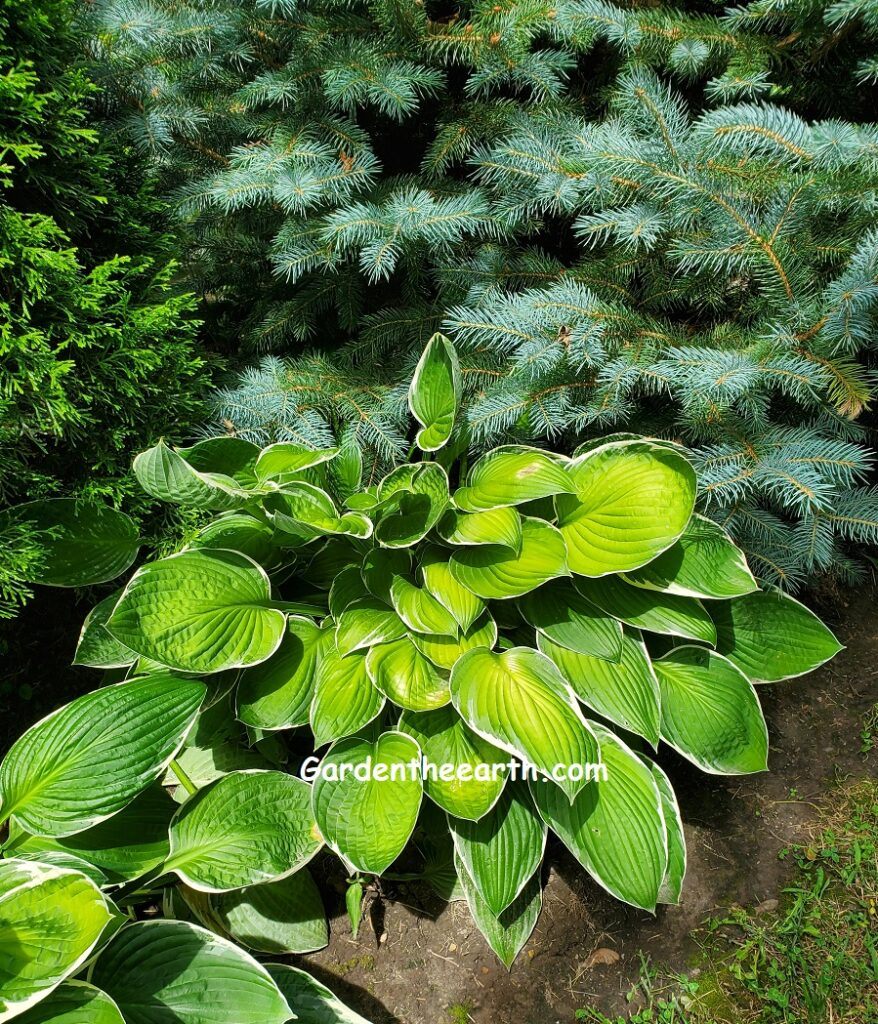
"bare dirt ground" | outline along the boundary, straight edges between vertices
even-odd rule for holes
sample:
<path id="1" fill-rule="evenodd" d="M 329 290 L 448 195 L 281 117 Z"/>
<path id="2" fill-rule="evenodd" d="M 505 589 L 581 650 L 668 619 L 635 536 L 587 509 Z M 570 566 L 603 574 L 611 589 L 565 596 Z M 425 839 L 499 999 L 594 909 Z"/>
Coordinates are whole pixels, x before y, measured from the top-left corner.
<path id="1" fill-rule="evenodd" d="M 591 1005 L 609 1013 L 625 1009 L 625 994 L 638 977 L 642 954 L 675 970 L 684 970 L 698 949 L 692 932 L 713 914 L 735 904 L 751 908 L 778 897 L 791 869 L 777 855 L 788 844 L 804 841 L 821 805 L 831 804 L 834 789 L 843 782 L 876 774 L 878 752 L 861 753 L 864 714 L 878 701 L 878 606 L 875 591 L 866 589 L 819 608 L 847 647 L 830 665 L 808 677 L 759 689 L 770 727 L 770 773 L 736 779 L 703 776 L 671 752 L 663 749 L 661 758 L 675 785 L 686 826 L 689 861 L 681 906 L 661 908 L 656 916 L 628 908 L 604 894 L 557 842 L 549 847 L 544 875 L 544 908 L 534 933 L 510 972 L 499 963 L 472 923 L 464 904 L 443 904 L 417 886 L 392 887 L 353 941 L 341 900 L 332 912 L 332 937 L 327 949 L 300 960 L 375 1024 L 447 1024 L 470 1019 L 478 1024 L 572 1024 L 576 1008 Z"/>

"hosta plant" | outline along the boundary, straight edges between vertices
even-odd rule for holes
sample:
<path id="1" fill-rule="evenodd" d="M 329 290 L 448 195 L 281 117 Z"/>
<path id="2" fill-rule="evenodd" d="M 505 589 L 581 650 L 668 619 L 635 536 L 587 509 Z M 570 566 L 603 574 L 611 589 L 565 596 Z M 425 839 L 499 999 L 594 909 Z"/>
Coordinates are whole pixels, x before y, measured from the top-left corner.
<path id="1" fill-rule="evenodd" d="M 36 726 L 14 746 L 0 772 L 1 815 L 10 818 L 14 852 L 75 856 L 93 868 L 109 868 L 93 833 L 150 835 L 150 855 L 124 867 L 123 886 L 143 894 L 176 882 L 172 912 L 181 907 L 209 929 L 258 950 L 288 949 L 312 892 L 306 865 L 324 845 L 341 859 L 350 883 L 348 905 L 356 923 L 363 886 L 374 876 L 422 873 L 448 896 L 465 898 L 479 927 L 504 963 L 511 964 L 534 926 L 541 904 L 541 862 L 550 829 L 599 884 L 619 899 L 649 911 L 680 898 L 686 862 L 682 824 L 673 789 L 659 762 L 662 741 L 707 774 L 745 774 L 767 768 L 768 739 L 757 687 L 806 673 L 839 651 L 835 637 L 805 606 L 779 592 L 759 590 L 741 552 L 715 523 L 695 513 L 696 476 L 682 448 L 628 433 L 589 443 L 567 455 L 519 445 L 496 448 L 469 465 L 456 417 L 460 386 L 456 353 L 446 338 L 435 336 L 419 361 L 409 392 L 414 457 L 379 480 L 364 479 L 357 446 L 318 451 L 289 441 L 261 449 L 230 435 L 174 450 L 161 443 L 136 458 L 134 472 L 149 495 L 204 511 L 204 525 L 180 553 L 141 565 L 122 589 L 94 607 L 83 627 L 75 661 L 109 670 L 117 681 Z M 94 570 L 102 580 L 133 560 L 138 542 L 121 518 L 59 504 L 19 508 L 18 519 L 54 525 L 52 583 L 81 582 Z M 178 808 L 158 813 L 162 785 L 177 781 Z M 301 769 L 317 761 L 320 769 L 310 785 Z M 161 707 L 177 724 L 162 731 Z M 100 705 L 113 700 L 125 710 L 111 713 Z"/>

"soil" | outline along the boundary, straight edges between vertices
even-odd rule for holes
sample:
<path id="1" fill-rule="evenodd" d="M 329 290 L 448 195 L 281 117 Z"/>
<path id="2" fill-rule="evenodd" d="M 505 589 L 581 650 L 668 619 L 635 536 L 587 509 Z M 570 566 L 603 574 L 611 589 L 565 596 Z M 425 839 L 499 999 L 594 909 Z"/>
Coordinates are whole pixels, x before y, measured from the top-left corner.
<path id="1" fill-rule="evenodd" d="M 629 908 L 608 896 L 557 842 L 547 849 L 543 910 L 532 937 L 508 973 L 476 930 L 464 903 L 443 904 L 417 886 L 398 885 L 374 903 L 356 941 L 352 937 L 341 898 L 333 912 L 329 947 L 299 960 L 350 1005 L 376 1024 L 571 1024 L 577 1007 L 593 1006 L 608 1014 L 626 1009 L 626 994 L 639 977 L 642 955 L 679 972 L 691 964 L 698 948 L 693 932 L 710 917 L 731 906 L 755 907 L 780 895 L 792 866 L 777 856 L 788 845 L 806 841 L 822 806 L 831 805 L 833 792 L 840 784 L 876 774 L 878 751 L 863 754 L 861 735 L 865 713 L 878 701 L 878 618 L 875 591 L 865 590 L 817 607 L 847 647 L 831 664 L 805 678 L 760 688 L 771 740 L 768 774 L 727 778 L 704 776 L 666 748 L 659 757 L 675 785 L 684 818 L 688 850 L 688 868 L 681 905 L 661 908 L 655 916 Z"/>

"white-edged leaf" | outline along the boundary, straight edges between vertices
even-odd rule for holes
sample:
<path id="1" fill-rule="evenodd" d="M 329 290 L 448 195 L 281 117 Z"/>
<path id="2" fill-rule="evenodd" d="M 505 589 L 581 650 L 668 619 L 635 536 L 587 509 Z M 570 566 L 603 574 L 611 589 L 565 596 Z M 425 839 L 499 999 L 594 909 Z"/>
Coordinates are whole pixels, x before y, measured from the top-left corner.
<path id="1" fill-rule="evenodd" d="M 506 506 L 512 506 L 561 493 L 573 493 L 576 485 L 566 470 L 569 460 L 535 448 L 516 445 L 510 445 L 496 448 L 480 457 L 470 472 L 465 486 L 458 488 L 453 497 L 456 508 L 468 512 L 481 512 Z"/>
<path id="2" fill-rule="evenodd" d="M 310 713 L 310 722 L 317 747 L 358 731 L 379 715 L 385 704 L 385 696 L 373 683 L 369 674 L 365 652 L 358 652 L 342 657 L 335 651 L 329 650 L 320 663 Z"/>
<path id="3" fill-rule="evenodd" d="M 416 437 L 416 443 L 422 451 L 433 452 L 443 447 L 448 441 L 453 429 L 461 392 L 460 371 L 456 352 L 450 340 L 440 334 L 434 334 L 428 342 L 417 364 L 408 393 L 408 402 L 412 413 L 421 426 Z"/>
<path id="4" fill-rule="evenodd" d="M 421 654 L 410 637 L 406 636 L 396 641 L 371 648 L 366 657 L 366 670 L 375 687 L 397 706 L 413 711 L 426 711 L 447 705 L 450 700 L 448 680 L 425 655 Z"/>

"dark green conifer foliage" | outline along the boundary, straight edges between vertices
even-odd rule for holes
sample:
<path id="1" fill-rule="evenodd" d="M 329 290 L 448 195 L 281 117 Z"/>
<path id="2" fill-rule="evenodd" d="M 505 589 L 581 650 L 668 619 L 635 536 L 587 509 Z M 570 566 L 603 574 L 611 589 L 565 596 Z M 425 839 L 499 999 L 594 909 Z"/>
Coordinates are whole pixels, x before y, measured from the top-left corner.
<path id="1" fill-rule="evenodd" d="M 307 0 L 98 0 L 93 9 L 96 58 L 130 136 L 159 163 L 189 241 L 189 272 L 217 323 L 240 332 L 245 350 L 275 352 L 220 396 L 226 426 L 254 439 L 297 438 L 324 445 L 329 434 L 357 444 L 378 468 L 405 454 L 403 389 L 417 353 L 436 328 L 448 332 L 461 352 L 470 443 L 475 449 L 506 438 L 537 440 L 631 428 L 681 439 L 697 448 L 704 506 L 746 546 L 763 578 L 792 587 L 817 568 L 857 575 L 848 551 L 878 538 L 878 495 L 864 484 L 870 463 L 863 422 L 873 383 L 869 352 L 876 334 L 878 132 L 872 123 L 878 5 L 868 2 L 753 2 L 722 12 L 702 4 L 616 5 L 598 0 L 477 0 L 458 4 Z"/>

